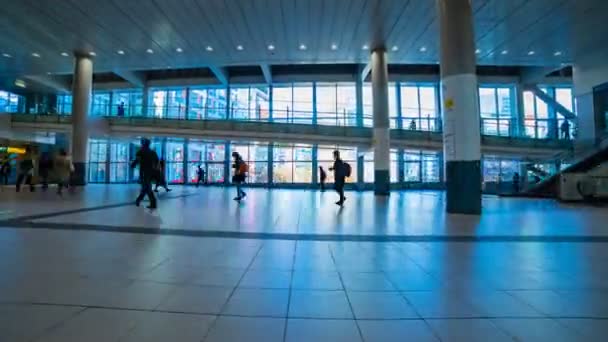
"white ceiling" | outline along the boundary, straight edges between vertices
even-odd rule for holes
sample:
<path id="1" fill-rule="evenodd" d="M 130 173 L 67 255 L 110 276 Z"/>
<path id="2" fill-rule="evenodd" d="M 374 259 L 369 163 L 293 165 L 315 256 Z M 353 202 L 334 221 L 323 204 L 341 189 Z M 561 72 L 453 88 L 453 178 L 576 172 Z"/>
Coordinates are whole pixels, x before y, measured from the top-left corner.
<path id="1" fill-rule="evenodd" d="M 389 48 L 397 45 L 398 51 L 390 51 L 390 63 L 435 63 L 438 59 L 438 25 L 434 0 L 86 0 L 4 0 L 0 6 L 0 53 L 10 54 L 11 58 L 0 57 L 0 76 L 71 72 L 73 63 L 71 57 L 63 57 L 60 53 L 78 50 L 94 51 L 97 55 L 95 62 L 95 72 L 122 69 L 146 69 L 236 65 L 319 63 L 367 63 L 369 52 L 362 49 L 363 45 L 383 44 Z M 476 39 L 479 50 L 479 65 L 537 65 L 552 66 L 571 62 L 578 55 L 605 43 L 608 32 L 608 0 L 473 0 Z M 274 52 L 267 49 L 269 44 L 276 46 Z M 306 45 L 306 50 L 299 50 L 300 43 Z M 31 57 L 33 52 L 40 54 L 40 58 Z M 243 51 L 237 51 L 237 45 L 243 45 Z M 337 49 L 332 51 L 331 45 L 336 43 Z M 117 54 L 117 50 L 124 50 L 124 55 Z M 175 52 L 177 48 L 183 49 L 182 53 Z M 209 45 L 214 51 L 206 51 Z"/>

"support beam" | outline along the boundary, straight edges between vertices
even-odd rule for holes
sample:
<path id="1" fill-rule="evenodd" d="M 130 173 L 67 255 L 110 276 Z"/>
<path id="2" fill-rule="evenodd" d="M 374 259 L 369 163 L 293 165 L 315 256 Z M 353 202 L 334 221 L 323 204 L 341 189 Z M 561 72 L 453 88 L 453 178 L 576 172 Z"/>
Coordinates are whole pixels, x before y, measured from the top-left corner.
<path id="1" fill-rule="evenodd" d="M 134 86 L 138 88 L 142 88 L 146 85 L 147 78 L 145 73 L 140 71 L 120 70 L 114 70 L 114 73 L 130 83 Z"/>
<path id="2" fill-rule="evenodd" d="M 223 67 L 213 66 L 209 66 L 209 68 L 215 76 L 220 83 L 224 85 L 227 85 L 229 81 L 229 74 L 227 68 Z"/>
<path id="3" fill-rule="evenodd" d="M 365 80 L 370 73 L 372 68 L 372 64 L 371 61 L 366 65 L 365 66 L 362 70 L 360 76 L 362 81 L 365 82 Z"/>
<path id="4" fill-rule="evenodd" d="M 271 85 L 272 83 L 272 73 L 271 66 L 265 63 L 259 65 L 262 71 L 264 77 L 267 84 Z"/>
<path id="5" fill-rule="evenodd" d="M 550 66 L 548 67 L 522 67 L 520 74 L 520 83 L 525 84 L 535 84 L 542 83 L 545 77 L 553 72 L 562 68 L 561 66 Z"/>
<path id="6" fill-rule="evenodd" d="M 569 120 L 576 120 L 576 115 L 571 111 L 566 108 L 550 96 L 543 91 L 537 86 L 525 86 L 525 90 L 533 92 L 539 99 L 546 103 L 549 107 L 553 108 L 556 112 L 560 114 L 565 118 Z"/>
<path id="7" fill-rule="evenodd" d="M 51 76 L 33 75 L 22 77 L 28 81 L 44 87 L 49 88 L 57 92 L 67 93 L 71 92 L 71 83 L 68 81 L 60 79 Z"/>

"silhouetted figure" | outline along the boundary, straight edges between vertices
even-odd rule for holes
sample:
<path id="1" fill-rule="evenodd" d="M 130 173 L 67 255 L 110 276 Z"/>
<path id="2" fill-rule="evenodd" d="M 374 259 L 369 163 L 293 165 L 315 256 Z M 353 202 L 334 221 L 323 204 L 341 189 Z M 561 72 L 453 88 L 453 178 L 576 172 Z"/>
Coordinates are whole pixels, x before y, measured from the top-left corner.
<path id="1" fill-rule="evenodd" d="M 38 167 L 38 172 L 42 186 L 43 191 L 47 191 L 45 190 L 48 189 L 48 182 L 50 170 L 52 169 L 52 161 L 48 153 L 49 152 L 43 152 L 39 160 Z"/>
<path id="2" fill-rule="evenodd" d="M 240 201 L 248 195 L 242 190 L 242 186 L 245 181 L 248 171 L 248 167 L 238 152 L 233 152 L 232 156 L 234 160 L 232 167 L 234 169 L 234 173 L 232 179 L 234 184 L 236 185 L 237 195 L 233 200 Z"/>
<path id="3" fill-rule="evenodd" d="M 166 193 L 172 190 L 167 187 L 167 181 L 166 172 L 167 170 L 165 160 L 161 158 L 161 159 L 158 163 L 158 167 L 156 171 L 156 187 L 154 188 L 154 192 L 158 192 L 158 187 L 165 188 Z"/>
<path id="4" fill-rule="evenodd" d="M 568 119 L 564 120 L 560 127 L 563 139 L 570 140 L 570 124 Z"/>
<path id="5" fill-rule="evenodd" d="M 124 116 L 125 112 L 125 107 L 124 102 L 121 102 L 118 106 L 117 111 L 117 115 L 121 117 Z"/>
<path id="6" fill-rule="evenodd" d="M 55 158 L 54 168 L 57 179 L 58 186 L 57 193 L 58 195 L 62 195 L 62 191 L 64 187 L 68 187 L 70 182 L 72 172 L 74 171 L 74 167 L 71 158 L 69 157 L 64 149 L 61 149 L 59 155 Z"/>
<path id="7" fill-rule="evenodd" d="M 35 191 L 32 181 L 34 170 L 34 158 L 33 153 L 30 146 L 27 146 L 25 153 L 19 159 L 18 169 L 18 173 L 16 185 L 16 191 L 20 192 L 21 185 L 25 179 L 25 183 L 29 185 L 31 193 Z"/>
<path id="8" fill-rule="evenodd" d="M 415 120 L 411 120 L 409 127 L 410 130 L 414 130 L 414 132 L 417 128 L 416 122 Z"/>
<path id="9" fill-rule="evenodd" d="M 341 160 L 339 151 L 334 151 L 333 154 L 334 160 L 334 164 L 329 170 L 334 172 L 335 188 L 339 195 L 339 201 L 335 203 L 341 207 L 346 199 L 344 195 L 344 191 L 345 179 L 348 175 L 347 165 Z"/>
<path id="10" fill-rule="evenodd" d="M 11 168 L 10 161 L 10 157 L 7 153 L 7 155 L 3 156 L 1 160 L 0 161 L 0 184 L 3 185 L 8 185 L 8 178 L 10 174 Z"/>
<path id="11" fill-rule="evenodd" d="M 327 178 L 327 174 L 325 170 L 324 170 L 322 166 L 319 166 L 319 170 L 320 182 L 321 191 L 325 191 L 325 183 Z"/>
<path id="12" fill-rule="evenodd" d="M 513 191 L 516 194 L 520 192 L 520 176 L 518 172 L 515 172 L 512 179 Z"/>
<path id="13" fill-rule="evenodd" d="M 136 159 L 131 163 L 131 168 L 135 168 L 138 164 L 140 168 L 141 186 L 140 193 L 135 202 L 136 206 L 139 206 L 146 194 L 150 202 L 148 209 L 155 209 L 157 206 L 156 199 L 152 190 L 152 182 L 158 169 L 159 159 L 156 152 L 150 149 L 150 140 L 144 138 L 141 142 L 141 148 L 136 155 Z"/>
<path id="14" fill-rule="evenodd" d="M 198 187 L 200 183 L 205 184 L 206 184 L 205 172 L 201 165 L 198 165 L 197 168 L 197 180 L 196 187 Z"/>

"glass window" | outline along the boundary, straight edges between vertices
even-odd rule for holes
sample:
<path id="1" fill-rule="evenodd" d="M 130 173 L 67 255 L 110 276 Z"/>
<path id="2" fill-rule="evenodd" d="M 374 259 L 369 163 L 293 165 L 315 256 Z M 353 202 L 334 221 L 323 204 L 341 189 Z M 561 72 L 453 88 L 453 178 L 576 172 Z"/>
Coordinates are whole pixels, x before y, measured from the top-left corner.
<path id="1" fill-rule="evenodd" d="M 91 109 L 91 115 L 96 116 L 105 116 L 110 115 L 110 111 L 111 103 L 110 101 L 111 97 L 110 92 L 104 91 L 96 92 L 93 93 Z"/>
<path id="2" fill-rule="evenodd" d="M 313 171 L 312 166 L 312 145 L 301 145 L 299 144 L 293 145 L 278 144 L 273 147 L 273 183 L 311 183 Z"/>
<path id="3" fill-rule="evenodd" d="M 249 120 L 250 117 L 249 112 L 249 105 L 250 97 L 249 88 L 248 87 L 244 88 L 230 88 L 230 105 L 231 109 L 230 118 L 237 120 Z"/>
<path id="4" fill-rule="evenodd" d="M 268 121 L 270 117 L 270 109 L 269 105 L 270 95 L 270 91 L 269 87 L 265 86 L 255 86 L 250 88 L 249 115 L 249 120 L 264 121 Z"/>
<path id="5" fill-rule="evenodd" d="M 323 166 L 327 173 L 327 183 L 334 183 L 334 176 L 333 172 L 328 170 L 333 166 L 334 161 L 333 157 L 333 153 L 336 149 L 340 152 L 340 156 L 343 161 L 349 163 L 351 167 L 352 176 L 346 179 L 347 183 L 357 183 L 357 149 L 353 147 L 319 145 L 317 153 L 317 160 L 318 166 Z"/>
<path id="6" fill-rule="evenodd" d="M 338 113 L 337 104 L 337 88 L 335 84 L 317 84 L 316 88 L 317 94 L 316 98 L 317 102 L 317 123 L 321 125 L 332 125 L 339 126 L 339 117 L 342 113 Z"/>
<path id="7" fill-rule="evenodd" d="M 182 139 L 176 139 L 167 141 L 166 146 L 166 154 L 165 158 L 166 160 L 165 173 L 166 179 L 168 183 L 184 183 L 186 179 L 184 172 L 184 143 Z"/>
<path id="8" fill-rule="evenodd" d="M 19 95 L 4 91 L 0 91 L 0 113 L 4 112 L 5 113 L 15 113 L 23 111 L 25 102 L 24 97 Z"/>
<path id="9" fill-rule="evenodd" d="M 88 172 L 89 176 L 88 178 L 89 182 L 94 183 L 106 183 L 106 163 L 107 159 L 108 145 L 107 141 L 103 140 L 95 140 L 91 139 L 89 142 L 89 149 Z"/>
<path id="10" fill-rule="evenodd" d="M 247 180 L 248 183 L 267 184 L 269 179 L 268 170 L 268 144 L 264 143 L 253 142 L 246 144 L 235 144 L 231 145 L 231 152 L 238 152 L 249 167 L 249 172 Z"/>
<path id="11" fill-rule="evenodd" d="M 149 99 L 150 102 L 148 106 L 148 112 L 150 116 L 157 118 L 163 118 L 166 116 L 167 94 L 166 90 L 152 90 L 151 95 Z"/>
<path id="12" fill-rule="evenodd" d="M 366 152 L 363 154 L 364 158 L 364 170 L 363 181 L 366 183 L 373 183 L 375 180 L 374 155 L 373 151 L 369 152 Z M 399 153 L 398 150 L 392 149 L 390 153 L 390 179 L 391 183 L 399 183 L 399 178 L 398 157 Z"/>
<path id="13" fill-rule="evenodd" d="M 142 115 L 143 96 L 143 92 L 140 90 L 115 90 L 112 94 L 112 115 L 118 115 L 122 108 L 122 112 L 124 116 L 137 116 Z"/>
<path id="14" fill-rule="evenodd" d="M 481 86 L 479 90 L 480 116 L 481 118 L 482 134 L 487 135 L 509 136 L 511 125 L 515 118 L 512 103 L 512 87 L 499 87 Z"/>
<path id="15" fill-rule="evenodd" d="M 308 124 L 312 123 L 313 113 L 313 88 L 311 84 L 295 84 L 293 87 L 293 116 L 292 123 L 299 123 Z"/>
<path id="16" fill-rule="evenodd" d="M 61 115 L 70 115 L 72 110 L 72 95 L 62 94 L 57 96 L 57 113 Z"/>
<path id="17" fill-rule="evenodd" d="M 339 126 L 357 126 L 357 111 L 356 88 L 355 84 L 338 84 L 336 90 L 337 114 Z"/>
<path id="18" fill-rule="evenodd" d="M 127 143 L 112 142 L 110 145 L 110 183 L 124 183 L 128 182 L 129 163 L 129 144 Z"/>
<path id="19" fill-rule="evenodd" d="M 437 106 L 437 93 L 436 86 L 432 85 L 416 85 L 404 84 L 400 86 L 401 98 L 401 105 L 402 125 L 403 129 L 429 131 L 439 131 L 441 127 Z"/>
<path id="20" fill-rule="evenodd" d="M 273 117 L 273 121 L 280 122 L 289 122 L 293 116 L 292 114 L 293 106 L 292 101 L 293 97 L 293 93 L 291 85 L 278 85 L 273 87 L 273 97 L 272 99 L 273 109 L 272 113 Z"/>
<path id="21" fill-rule="evenodd" d="M 364 82 L 362 92 L 363 101 L 362 105 L 363 109 L 363 127 L 373 127 L 373 100 L 371 84 Z"/>
<path id="22" fill-rule="evenodd" d="M 168 90 L 167 91 L 167 118 L 174 119 L 184 119 L 186 114 L 186 101 L 187 91 L 185 88 Z"/>
<path id="23" fill-rule="evenodd" d="M 193 183 L 198 180 L 197 170 L 199 165 L 202 167 L 205 172 L 206 181 L 209 183 L 224 183 L 224 174 L 225 166 L 224 162 L 225 154 L 225 144 L 222 142 L 210 142 L 192 140 L 188 142 L 188 180 Z"/>

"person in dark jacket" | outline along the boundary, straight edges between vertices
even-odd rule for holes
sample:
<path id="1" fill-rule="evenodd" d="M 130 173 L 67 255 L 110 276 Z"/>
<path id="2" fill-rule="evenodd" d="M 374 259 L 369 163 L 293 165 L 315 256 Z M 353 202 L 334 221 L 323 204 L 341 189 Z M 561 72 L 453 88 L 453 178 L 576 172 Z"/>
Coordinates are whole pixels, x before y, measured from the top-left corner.
<path id="1" fill-rule="evenodd" d="M 40 158 L 38 165 L 38 171 L 42 185 L 43 192 L 44 190 L 45 192 L 47 188 L 48 190 L 48 182 L 50 170 L 52 169 L 52 160 L 47 152 L 43 152 Z"/>
<path id="2" fill-rule="evenodd" d="M 320 182 L 321 191 L 325 191 L 325 183 L 327 178 L 327 174 L 325 170 L 324 170 L 322 166 L 319 166 L 319 170 Z"/>
<path id="3" fill-rule="evenodd" d="M 203 185 L 207 183 L 206 180 L 205 175 L 205 171 L 202 167 L 202 165 L 198 165 L 197 168 L 197 178 L 196 187 L 197 187 L 202 183 Z"/>
<path id="4" fill-rule="evenodd" d="M 156 175 L 157 169 L 158 169 L 159 159 L 157 153 L 150 148 L 150 140 L 144 138 L 141 142 L 141 149 L 136 153 L 136 158 L 132 163 L 130 168 L 135 168 L 138 164 L 140 168 L 140 176 L 141 188 L 140 193 L 135 202 L 136 206 L 139 206 L 144 197 L 147 195 L 150 202 L 149 206 L 146 208 L 153 209 L 157 208 L 156 199 L 152 190 L 152 181 Z"/>
<path id="5" fill-rule="evenodd" d="M 158 190 L 159 186 L 164 188 L 166 192 L 168 192 L 172 190 L 168 188 L 166 178 L 166 163 L 164 159 L 160 159 L 157 170 L 156 171 L 156 185 L 154 191 L 158 193 Z"/>
<path id="6" fill-rule="evenodd" d="M 334 172 L 335 188 L 339 195 L 339 201 L 335 203 L 341 207 L 346 199 L 344 195 L 344 189 L 346 174 L 346 167 L 343 161 L 341 160 L 339 151 L 333 151 L 334 162 L 333 166 L 329 170 Z"/>

